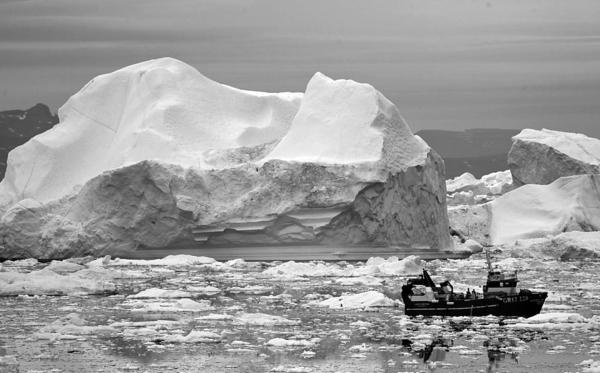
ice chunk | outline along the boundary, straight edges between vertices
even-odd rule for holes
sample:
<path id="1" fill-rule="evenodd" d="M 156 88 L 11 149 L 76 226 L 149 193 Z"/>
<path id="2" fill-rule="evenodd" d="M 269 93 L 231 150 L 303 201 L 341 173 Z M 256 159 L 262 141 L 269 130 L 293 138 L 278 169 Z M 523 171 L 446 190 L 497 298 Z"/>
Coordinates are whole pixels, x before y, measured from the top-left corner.
<path id="1" fill-rule="evenodd" d="M 297 325 L 300 323 L 299 320 L 290 320 L 280 316 L 272 315 L 261 313 L 241 313 L 236 315 L 234 319 L 234 323 L 244 325 L 268 326 L 281 325 Z"/>
<path id="2" fill-rule="evenodd" d="M 138 312 L 162 312 L 166 313 L 173 312 L 199 312 L 215 310 L 210 301 L 206 300 L 194 301 L 187 298 L 183 298 L 168 302 L 148 302 L 148 301 L 133 303 L 128 303 L 134 307 L 131 311 Z"/>
<path id="3" fill-rule="evenodd" d="M 45 268 L 38 271 L 33 271 L 29 273 L 9 272 L 0 272 L 0 295 L 43 295 L 41 294 L 52 295 L 87 294 L 101 294 L 114 292 L 116 288 L 115 284 L 109 280 L 112 278 L 102 273 L 96 273 L 96 278 L 92 278 L 85 276 L 91 272 L 85 271 L 80 271 L 64 275 L 59 274 L 49 269 Z"/>
<path id="4" fill-rule="evenodd" d="M 57 273 L 70 273 L 78 271 L 85 268 L 83 265 L 78 264 L 68 261 L 59 261 L 53 260 L 46 268 L 53 271 Z"/>
<path id="5" fill-rule="evenodd" d="M 377 291 L 370 291 L 361 293 L 348 295 L 343 295 L 339 297 L 335 297 L 311 304 L 322 307 L 328 307 L 334 309 L 365 309 L 377 307 L 392 307 L 397 306 L 397 303 L 383 294 Z"/>
<path id="6" fill-rule="evenodd" d="M 182 266 L 205 265 L 215 263 L 215 259 L 203 256 L 183 255 L 170 255 L 161 259 L 147 260 L 116 259 L 111 261 L 109 265 L 114 266 Z"/>
<path id="7" fill-rule="evenodd" d="M 273 338 L 266 343 L 267 346 L 278 347 L 309 347 L 313 346 L 321 340 L 317 338 L 311 340 L 293 339 Z"/>
<path id="8" fill-rule="evenodd" d="M 184 336 L 178 335 L 167 335 L 161 338 L 167 342 L 174 343 L 217 343 L 221 342 L 221 337 L 219 334 L 209 331 L 205 331 L 191 330 L 188 334 Z"/>
<path id="9" fill-rule="evenodd" d="M 188 298 L 192 295 L 186 291 L 151 288 L 142 291 L 136 294 L 128 296 L 128 298 L 136 299 L 151 298 Z"/>

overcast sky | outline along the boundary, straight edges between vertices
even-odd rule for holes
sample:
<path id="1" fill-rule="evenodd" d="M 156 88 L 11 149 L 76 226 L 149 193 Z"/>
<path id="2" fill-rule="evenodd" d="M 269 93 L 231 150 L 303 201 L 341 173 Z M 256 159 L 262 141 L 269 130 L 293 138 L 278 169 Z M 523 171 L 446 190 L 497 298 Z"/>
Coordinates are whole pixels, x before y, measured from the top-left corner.
<path id="1" fill-rule="evenodd" d="M 600 0 L 402 0 L 336 1 L 166 0 L 0 0 L 0 110 L 29 107 L 38 102 L 48 103 L 54 111 L 94 76 L 150 58 L 169 56 L 183 60 L 214 80 L 245 89 L 272 91 L 303 91 L 309 78 L 318 70 L 334 78 L 348 78 L 374 85 L 397 105 L 414 130 L 429 128 L 457 129 L 491 127 L 500 128 L 548 128 L 582 132 L 600 138 Z"/>

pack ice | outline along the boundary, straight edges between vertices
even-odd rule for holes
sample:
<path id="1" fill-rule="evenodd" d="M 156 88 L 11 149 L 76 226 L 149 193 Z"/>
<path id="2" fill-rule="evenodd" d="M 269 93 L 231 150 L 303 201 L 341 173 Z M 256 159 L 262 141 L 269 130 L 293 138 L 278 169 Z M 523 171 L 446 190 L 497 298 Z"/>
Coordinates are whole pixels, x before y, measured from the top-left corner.
<path id="1" fill-rule="evenodd" d="M 212 81 L 187 64 L 170 58 L 145 61 L 93 79 L 59 109 L 60 123 L 10 152 L 5 179 L 0 183 L 0 257 L 60 258 L 75 255 L 124 255 L 140 248 L 166 248 L 183 245 L 232 246 L 255 244 L 358 244 L 417 245 L 440 249 L 450 247 L 442 160 L 421 138 L 414 136 L 394 105 L 372 86 L 348 80 L 333 80 L 318 72 L 311 78 L 304 93 L 266 93 L 241 90 Z"/>
<path id="2" fill-rule="evenodd" d="M 512 177 L 510 171 L 506 170 L 485 175 L 478 179 L 472 174 L 467 172 L 446 181 L 447 194 L 447 201 L 448 205 L 474 204 L 486 202 L 494 199 L 498 196 L 503 194 L 511 190 L 513 186 Z"/>
<path id="3" fill-rule="evenodd" d="M 600 174 L 600 140 L 576 133 L 571 133 L 544 129 L 540 130 L 525 129 L 513 138 L 513 144 L 508 155 L 508 163 L 512 174 L 514 185 L 519 186 L 525 184 L 549 184 L 561 177 L 583 174 Z"/>

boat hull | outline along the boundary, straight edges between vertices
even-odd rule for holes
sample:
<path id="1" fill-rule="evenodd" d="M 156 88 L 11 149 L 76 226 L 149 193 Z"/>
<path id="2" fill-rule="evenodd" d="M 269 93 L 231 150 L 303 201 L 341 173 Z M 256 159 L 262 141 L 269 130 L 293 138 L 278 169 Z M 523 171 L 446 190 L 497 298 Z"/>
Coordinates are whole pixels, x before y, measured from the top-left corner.
<path id="1" fill-rule="evenodd" d="M 509 296 L 496 296 L 477 299 L 473 299 L 455 300 L 451 302 L 440 300 L 437 302 L 414 302 L 405 299 L 405 313 L 409 316 L 485 316 L 489 315 L 515 317 L 530 317 L 539 313 L 548 294 L 544 292 L 532 293 Z"/>

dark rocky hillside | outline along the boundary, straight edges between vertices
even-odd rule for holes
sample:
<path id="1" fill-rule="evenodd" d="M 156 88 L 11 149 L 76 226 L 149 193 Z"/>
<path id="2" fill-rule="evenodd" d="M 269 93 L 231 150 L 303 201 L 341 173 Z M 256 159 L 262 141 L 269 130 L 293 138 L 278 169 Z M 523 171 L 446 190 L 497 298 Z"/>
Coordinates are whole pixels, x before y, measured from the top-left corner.
<path id="1" fill-rule="evenodd" d="M 43 104 L 38 104 L 26 110 L 12 110 L 0 112 L 0 180 L 4 177 L 6 166 L 7 157 L 10 150 L 24 143 L 34 136 L 49 129 L 59 121 L 57 115 L 53 115 L 48 107 Z"/>
<path id="2" fill-rule="evenodd" d="M 446 169 L 446 178 L 452 178 L 465 172 L 469 172 L 478 177 L 489 173 L 508 169 L 507 156 L 512 144 L 512 137 L 521 131 L 517 129 L 470 129 L 463 131 L 433 130 L 423 130 L 416 133 L 444 158 Z"/>

